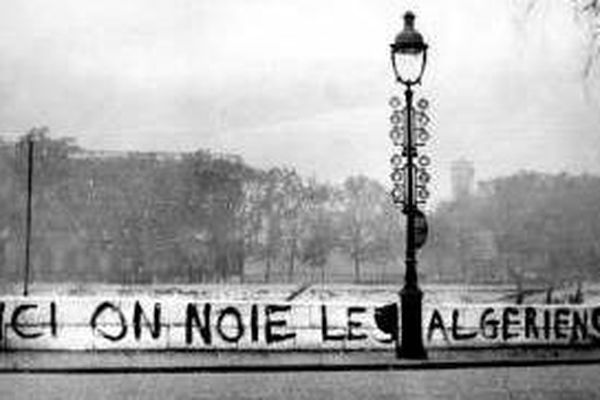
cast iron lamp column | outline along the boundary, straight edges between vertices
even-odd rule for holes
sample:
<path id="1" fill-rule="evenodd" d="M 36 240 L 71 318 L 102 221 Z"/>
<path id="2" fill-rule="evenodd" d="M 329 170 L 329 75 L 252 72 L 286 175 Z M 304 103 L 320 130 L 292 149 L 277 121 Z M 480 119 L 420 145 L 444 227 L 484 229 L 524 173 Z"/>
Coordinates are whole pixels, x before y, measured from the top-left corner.
<path id="1" fill-rule="evenodd" d="M 399 114 L 397 109 L 392 116 L 394 127 L 391 134 L 395 144 L 402 141 L 402 155 L 392 159 L 394 170 L 392 177 L 396 185 L 392 193 L 395 203 L 402 204 L 406 218 L 405 279 L 404 286 L 400 293 L 401 305 L 401 340 L 396 339 L 396 354 L 398 358 L 419 359 L 427 358 L 422 336 L 422 300 L 423 294 L 418 285 L 416 251 L 423 244 L 424 238 L 419 239 L 421 243 L 416 243 L 416 218 L 420 225 L 426 225 L 424 215 L 417 207 L 418 197 L 425 198 L 429 195 L 425 188 L 417 183 L 417 172 L 420 180 L 424 176 L 425 184 L 430 178 L 424 169 L 417 166 L 415 160 L 418 156 L 417 145 L 423 145 L 415 140 L 415 117 L 427 118 L 423 110 L 428 107 L 426 100 L 420 100 L 419 105 L 423 112 L 415 114 L 413 107 L 413 86 L 420 84 L 425 68 L 428 45 L 424 41 L 422 36 L 414 27 L 415 15 L 409 11 L 404 14 L 404 26 L 391 45 L 391 59 L 396 81 L 405 86 L 405 108 Z M 391 99 L 390 106 L 397 108 L 400 102 L 397 97 Z M 419 158 L 418 162 L 423 167 L 430 163 L 428 158 Z M 402 116 L 405 123 L 403 135 L 400 121 Z M 421 125 L 419 135 L 424 132 L 426 139 L 428 134 Z M 398 130 L 398 136 L 394 138 L 394 129 Z M 401 166 L 403 157 L 405 162 Z"/>

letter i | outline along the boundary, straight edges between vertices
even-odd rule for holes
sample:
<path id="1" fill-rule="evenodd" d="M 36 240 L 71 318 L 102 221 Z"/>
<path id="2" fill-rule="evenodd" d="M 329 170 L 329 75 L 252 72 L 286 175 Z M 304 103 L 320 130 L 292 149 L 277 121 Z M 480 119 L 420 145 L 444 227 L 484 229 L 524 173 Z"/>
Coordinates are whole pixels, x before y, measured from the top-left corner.
<path id="1" fill-rule="evenodd" d="M 544 331 L 545 339 L 548 340 L 550 339 L 551 324 L 550 317 L 550 310 L 544 310 Z"/>
<path id="2" fill-rule="evenodd" d="M 258 320 L 258 308 L 256 304 L 254 304 L 251 308 L 251 316 L 250 320 L 251 334 L 251 338 L 252 342 L 258 342 L 259 327 Z"/>
<path id="3" fill-rule="evenodd" d="M 52 336 L 55 337 L 57 336 L 57 330 L 56 309 L 56 303 L 51 301 L 50 306 L 50 327 Z"/>
<path id="4" fill-rule="evenodd" d="M 5 327 L 4 324 L 4 320 L 3 315 L 4 317 L 5 304 L 4 302 L 0 302 L 0 340 L 3 340 Z"/>

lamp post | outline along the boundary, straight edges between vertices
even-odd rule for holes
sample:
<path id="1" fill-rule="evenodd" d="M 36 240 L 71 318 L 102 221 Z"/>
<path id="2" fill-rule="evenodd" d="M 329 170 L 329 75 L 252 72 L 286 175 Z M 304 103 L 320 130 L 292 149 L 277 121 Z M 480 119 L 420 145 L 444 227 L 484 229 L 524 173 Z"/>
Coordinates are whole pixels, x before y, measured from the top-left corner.
<path id="1" fill-rule="evenodd" d="M 428 106 L 427 100 L 422 99 L 417 102 L 417 109 L 413 108 L 413 86 L 420 84 L 426 66 L 428 46 L 421 35 L 414 27 L 415 15 L 409 11 L 404 14 L 404 26 L 391 45 L 391 59 L 396 81 L 404 85 L 405 107 L 400 110 L 401 100 L 393 96 L 389 103 L 393 110 L 391 121 L 393 125 L 390 136 L 395 145 L 402 149 L 400 154 L 395 153 L 391 160 L 393 168 L 391 177 L 394 184 L 392 195 L 394 203 L 401 206 L 406 219 L 405 275 L 404 286 L 400 293 L 401 307 L 401 338 L 396 339 L 396 354 L 398 358 L 423 359 L 427 357 L 422 338 L 422 300 L 423 294 L 418 285 L 416 252 L 426 241 L 427 227 L 425 216 L 418 208 L 418 204 L 423 203 L 429 194 L 425 186 L 430 179 L 426 169 L 430 162 L 426 155 L 419 156 L 418 150 L 430 136 L 425 129 L 429 117 L 424 113 Z"/>

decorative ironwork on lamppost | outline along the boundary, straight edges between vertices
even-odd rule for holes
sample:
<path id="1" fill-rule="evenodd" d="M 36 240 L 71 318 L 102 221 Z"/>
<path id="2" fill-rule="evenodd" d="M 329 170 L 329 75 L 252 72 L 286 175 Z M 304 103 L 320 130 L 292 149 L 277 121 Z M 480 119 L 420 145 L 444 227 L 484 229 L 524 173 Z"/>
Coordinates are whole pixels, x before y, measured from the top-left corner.
<path id="1" fill-rule="evenodd" d="M 391 45 L 391 59 L 396 81 L 404 85 L 405 89 L 404 107 L 400 98 L 395 96 L 391 98 L 389 103 L 392 109 L 390 137 L 394 145 L 400 152 L 396 151 L 391 159 L 392 169 L 391 177 L 394 186 L 391 193 L 393 202 L 401 208 L 406 217 L 405 279 L 403 288 L 400 293 L 401 307 L 401 331 L 396 341 L 396 353 L 398 357 L 414 359 L 423 359 L 427 357 L 422 338 L 422 300 L 423 294 L 418 285 L 416 252 L 425 243 L 427 235 L 427 224 L 425 216 L 418 206 L 426 201 L 429 196 L 427 185 L 431 178 L 426 168 L 432 163 L 428 155 L 418 153 L 430 137 L 427 127 L 429 120 L 427 113 L 429 102 L 423 98 L 417 101 L 416 107 L 413 106 L 413 86 L 420 84 L 426 66 L 428 46 L 421 35 L 414 27 L 415 15 L 409 11 L 404 14 L 404 26 Z"/>

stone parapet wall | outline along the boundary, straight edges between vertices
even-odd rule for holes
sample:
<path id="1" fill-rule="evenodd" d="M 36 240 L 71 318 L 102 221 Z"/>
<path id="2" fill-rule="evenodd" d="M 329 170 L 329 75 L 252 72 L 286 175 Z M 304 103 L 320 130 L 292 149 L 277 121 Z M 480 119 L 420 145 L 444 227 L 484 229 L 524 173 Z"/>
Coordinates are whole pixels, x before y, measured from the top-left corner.
<path id="1" fill-rule="evenodd" d="M 20 350 L 252 350 L 260 351 L 283 350 L 391 350 L 394 346 L 394 330 L 397 318 L 393 307 L 374 303 L 349 304 L 340 302 L 257 302 L 201 301 L 180 296 L 98 297 L 73 296 L 69 297 L 0 297 L 0 348 L 5 351 Z M 600 340 L 600 306 L 519 306 L 503 304 L 425 306 L 423 313 L 423 339 L 426 347 L 432 348 L 594 345 Z"/>

